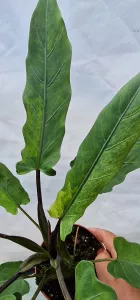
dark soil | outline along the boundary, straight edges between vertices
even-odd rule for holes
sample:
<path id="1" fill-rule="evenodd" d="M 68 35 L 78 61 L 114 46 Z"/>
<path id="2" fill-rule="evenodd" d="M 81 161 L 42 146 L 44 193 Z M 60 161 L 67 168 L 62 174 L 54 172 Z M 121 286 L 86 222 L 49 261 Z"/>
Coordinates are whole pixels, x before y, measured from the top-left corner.
<path id="1" fill-rule="evenodd" d="M 88 231 L 85 228 L 79 227 L 78 233 L 77 230 L 77 226 L 74 226 L 71 234 L 67 236 L 66 241 L 66 245 L 70 255 L 74 255 L 75 262 L 78 262 L 82 260 L 94 260 L 96 256 L 98 251 L 102 246 L 94 236 Z M 53 280 L 46 284 L 42 290 L 48 297 L 51 300 L 64 300 L 64 298 L 61 292 L 58 281 L 57 280 Z M 66 284 L 72 299 L 74 299 L 75 291 L 75 277 L 64 280 Z M 74 252 L 74 244 L 76 235 L 77 231 L 76 247 Z M 41 272 L 40 268 L 37 268 L 37 273 L 41 273 Z M 46 266 L 50 266 L 47 263 Z M 37 284 L 39 283 L 38 281 Z"/>

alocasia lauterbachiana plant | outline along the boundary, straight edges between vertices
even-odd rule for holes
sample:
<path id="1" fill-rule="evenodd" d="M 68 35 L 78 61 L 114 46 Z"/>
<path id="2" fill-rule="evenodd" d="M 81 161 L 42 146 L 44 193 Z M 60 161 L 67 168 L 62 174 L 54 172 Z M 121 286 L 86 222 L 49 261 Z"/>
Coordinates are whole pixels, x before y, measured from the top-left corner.
<path id="1" fill-rule="evenodd" d="M 39 293 L 48 282 L 57 278 L 61 288 L 64 299 L 73 299 L 64 280 L 75 278 L 75 300 L 102 299 L 117 299 L 115 292 L 108 286 L 101 283 L 96 277 L 94 267 L 96 260 L 76 262 L 75 256 L 70 255 L 66 246 L 66 238 L 72 231 L 74 223 L 84 214 L 86 208 L 96 199 L 99 194 L 111 191 L 115 185 L 122 183 L 128 173 L 140 167 L 140 74 L 137 75 L 126 84 L 103 110 L 80 147 L 76 157 L 71 164 L 71 168 L 66 177 L 64 186 L 57 196 L 56 200 L 49 209 L 50 216 L 58 219 L 55 230 L 51 232 L 51 225 L 44 212 L 41 188 L 40 171 L 51 176 L 56 175 L 54 167 L 60 158 L 60 150 L 65 131 L 65 120 L 71 97 L 70 72 L 71 57 L 72 53 L 64 22 L 57 4 L 56 0 L 39 0 L 31 21 L 28 56 L 26 61 L 27 79 L 23 96 L 23 100 L 27 115 L 27 119 L 23 129 L 25 147 L 22 151 L 22 160 L 17 163 L 17 173 L 21 175 L 32 171 L 36 171 L 36 182 L 38 202 L 38 225 L 21 206 L 30 202 L 28 195 L 21 185 L 18 179 L 13 176 L 6 166 L 0 163 L 0 205 L 13 214 L 17 214 L 19 209 L 29 218 L 42 234 L 44 246 L 40 246 L 35 242 L 23 237 L 0 234 L 1 238 L 10 240 L 34 252 L 26 261 L 5 263 L 0 266 L 0 299 L 7 300 L 22 299 L 22 295 L 26 294 L 30 289 L 25 279 L 34 277 L 38 278 L 38 287 L 32 299 L 36 299 Z M 118 258 L 111 260 L 108 266 L 108 272 L 116 278 L 122 278 L 136 288 L 140 288 L 140 245 L 128 242 L 123 238 L 116 237 L 113 242 Z M 75 255 L 75 239 L 73 243 Z"/>

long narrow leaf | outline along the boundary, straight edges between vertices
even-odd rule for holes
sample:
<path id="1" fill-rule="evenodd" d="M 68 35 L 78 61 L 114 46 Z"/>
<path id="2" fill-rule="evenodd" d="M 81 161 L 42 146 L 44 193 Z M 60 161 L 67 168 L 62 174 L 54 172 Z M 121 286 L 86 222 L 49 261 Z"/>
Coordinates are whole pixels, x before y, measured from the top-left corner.
<path id="1" fill-rule="evenodd" d="M 39 253 L 43 252 L 43 254 L 45 250 L 33 241 L 29 239 L 23 237 L 17 236 L 13 236 L 2 234 L 0 234 L 0 238 L 6 239 L 11 241 L 24 247 L 27 249 L 28 249 L 34 252 L 39 252 Z"/>
<path id="2" fill-rule="evenodd" d="M 46 261 L 50 258 L 49 253 L 48 255 L 46 251 L 46 255 L 44 252 L 44 254 L 42 253 L 38 253 L 31 256 L 22 263 L 19 269 L 20 272 L 23 273 L 29 270 L 35 266 L 41 263 L 42 262 Z"/>
<path id="3" fill-rule="evenodd" d="M 65 130 L 65 120 L 71 97 L 70 77 L 71 47 L 67 35 L 65 25 L 61 16 L 56 0 L 39 0 L 31 21 L 29 44 L 29 49 L 26 63 L 27 73 L 27 80 L 23 98 L 24 103 L 27 115 L 27 120 L 23 130 L 24 137 L 26 146 L 22 152 L 22 161 L 16 165 L 18 174 L 23 174 L 38 169 L 49 175 L 55 175 L 55 172 L 52 168 L 58 161 L 60 157 L 60 149 Z"/>
<path id="4" fill-rule="evenodd" d="M 121 168 L 117 174 L 115 176 L 107 185 L 102 191 L 101 193 L 104 193 L 112 191 L 113 187 L 117 185 L 122 183 L 125 179 L 127 175 L 128 174 L 133 171 L 139 168 L 140 168 L 140 138 L 135 144 L 132 149 L 129 153 L 124 162 Z"/>
<path id="5" fill-rule="evenodd" d="M 118 172 L 110 182 L 105 186 L 101 192 L 101 194 L 106 193 L 112 191 L 113 188 L 117 185 L 121 184 L 125 179 L 128 174 L 133 171 L 140 168 L 140 139 L 139 139 L 132 148 L 125 160 L 122 166 Z M 71 160 L 70 166 L 73 167 L 75 162 L 76 158 L 72 161 Z"/>
<path id="6" fill-rule="evenodd" d="M 44 210 L 42 206 L 42 204 L 41 206 L 39 202 L 38 204 L 38 218 L 40 227 L 44 242 L 45 242 L 45 245 L 49 247 L 51 236 L 51 228 L 49 220 L 48 221 L 45 215 Z"/>
<path id="7" fill-rule="evenodd" d="M 60 229 L 61 233 L 61 239 L 64 240 L 67 234 L 71 233 L 72 226 L 83 214 L 86 208 L 94 201 L 104 188 L 114 177 L 119 171 L 132 148 L 140 137 L 140 73 L 127 83 L 107 106 L 103 110 L 100 114 L 91 130 L 80 147 L 74 165 L 67 175 L 64 187 L 58 194 L 56 201 L 50 208 L 49 212 L 52 217 L 61 218 L 61 225 Z"/>

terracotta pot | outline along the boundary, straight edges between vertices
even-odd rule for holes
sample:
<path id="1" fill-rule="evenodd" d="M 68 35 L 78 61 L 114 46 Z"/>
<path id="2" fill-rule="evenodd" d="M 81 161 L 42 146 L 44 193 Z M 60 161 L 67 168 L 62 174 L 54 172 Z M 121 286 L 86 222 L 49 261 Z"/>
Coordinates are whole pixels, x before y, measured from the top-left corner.
<path id="1" fill-rule="evenodd" d="M 75 224 L 74 226 L 78 227 L 78 226 L 85 229 L 86 230 L 92 234 L 90 230 L 89 230 L 83 226 L 81 225 Z M 43 296 L 48 300 L 52 300 L 48 297 L 50 296 L 48 296 L 42 291 Z M 101 248 L 104 248 L 104 246 L 105 245 L 101 244 Z M 36 274 L 36 270 L 35 268 L 35 272 Z M 40 246 L 43 246 L 43 242 L 42 245 Z"/>
<path id="2" fill-rule="evenodd" d="M 42 292 L 43 296 L 48 300 L 49 300 L 51 299 L 47 296 L 46 296 L 44 292 Z"/>

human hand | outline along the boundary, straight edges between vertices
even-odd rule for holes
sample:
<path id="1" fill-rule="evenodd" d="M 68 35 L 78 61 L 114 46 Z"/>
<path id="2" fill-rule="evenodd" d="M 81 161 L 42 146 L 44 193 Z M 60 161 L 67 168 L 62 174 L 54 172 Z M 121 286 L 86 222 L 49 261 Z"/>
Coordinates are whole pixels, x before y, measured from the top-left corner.
<path id="1" fill-rule="evenodd" d="M 99 279 L 99 280 L 113 288 L 117 294 L 118 300 L 140 300 L 140 289 L 137 289 L 131 286 L 122 279 L 116 279 L 109 274 L 107 270 L 107 268 L 108 262 L 100 262 L 95 264 L 97 275 Z M 99 250 L 96 259 L 99 259 L 116 258 L 116 252 L 113 245 L 113 242 L 115 235 L 109 231 L 98 229 L 91 228 L 89 229 L 92 233 L 99 241 L 105 245 L 106 249 L 106 250 L 103 249 Z"/>

